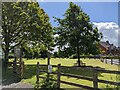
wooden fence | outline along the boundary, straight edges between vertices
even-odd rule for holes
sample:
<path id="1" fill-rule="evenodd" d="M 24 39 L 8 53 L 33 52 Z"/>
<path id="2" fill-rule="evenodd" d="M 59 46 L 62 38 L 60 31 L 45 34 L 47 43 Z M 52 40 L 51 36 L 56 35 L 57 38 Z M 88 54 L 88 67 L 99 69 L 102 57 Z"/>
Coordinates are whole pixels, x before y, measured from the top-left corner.
<path id="1" fill-rule="evenodd" d="M 111 64 L 120 65 L 120 56 L 80 56 L 80 58 L 84 58 L 85 60 L 85 58 L 94 59 L 99 59 L 103 62 L 107 64 Z"/>
<path id="2" fill-rule="evenodd" d="M 107 64 L 110 64 L 113 65 L 111 64 L 116 65 L 120 65 L 120 59 L 101 59 L 101 61 Z"/>
<path id="3" fill-rule="evenodd" d="M 36 83 L 39 84 L 39 78 L 46 78 L 44 77 L 39 76 L 40 72 L 43 72 L 51 74 L 56 74 L 57 76 L 57 80 L 52 79 L 50 80 L 57 81 L 57 85 L 59 89 L 60 87 L 60 83 L 62 83 L 75 86 L 83 88 L 90 90 L 102 90 L 98 87 L 98 83 L 103 83 L 113 85 L 120 86 L 120 82 L 115 82 L 111 81 L 103 80 L 98 79 L 98 74 L 99 72 L 104 73 L 116 74 L 120 74 L 120 71 L 116 71 L 106 70 L 99 69 L 85 66 L 77 67 L 73 67 L 61 66 L 61 64 L 59 64 L 56 66 L 57 65 L 52 65 L 52 67 L 54 67 L 58 68 L 57 72 L 53 72 L 49 73 L 50 72 L 43 70 L 39 70 L 41 69 L 40 66 L 48 66 L 46 65 L 40 65 L 38 61 L 37 63 L 37 67 L 36 80 L 37 78 Z M 93 77 L 89 77 L 77 75 L 62 73 L 61 70 L 62 69 L 64 68 L 76 68 L 74 69 L 79 68 L 88 70 L 92 70 L 93 72 Z M 66 76 L 79 79 L 87 80 L 93 82 L 93 86 L 92 87 L 78 84 L 71 82 L 69 82 L 61 80 L 61 76 Z"/>
<path id="4" fill-rule="evenodd" d="M 80 56 L 80 58 L 87 58 L 92 59 L 90 58 L 99 59 L 120 59 L 120 56 Z"/>
<path id="5" fill-rule="evenodd" d="M 20 78 L 23 78 L 24 66 L 24 62 L 22 61 L 20 62 L 9 62 L 10 66 L 14 67 L 13 68 L 13 73 L 17 74 Z"/>

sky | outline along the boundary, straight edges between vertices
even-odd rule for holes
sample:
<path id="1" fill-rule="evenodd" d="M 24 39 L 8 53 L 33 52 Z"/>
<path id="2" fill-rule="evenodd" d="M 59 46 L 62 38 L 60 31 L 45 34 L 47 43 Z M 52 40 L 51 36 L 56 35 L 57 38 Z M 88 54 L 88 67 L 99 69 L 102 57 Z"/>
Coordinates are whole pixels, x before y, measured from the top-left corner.
<path id="1" fill-rule="evenodd" d="M 71 1 L 71 2 L 119 2 L 120 0 L 37 0 L 38 2 L 70 2 Z M 22 1 L 26 1 L 26 0 L 22 0 Z M 33 2 L 34 0 L 32 0 Z M 11 0 L 10 0 L 11 1 Z M 13 1 L 13 0 L 12 1 Z"/>
<path id="2" fill-rule="evenodd" d="M 93 23 L 95 27 L 99 27 L 97 28 L 100 30 L 98 31 L 103 33 L 103 37 L 102 41 L 106 41 L 108 40 L 115 45 L 118 46 L 118 28 L 119 30 L 118 23 L 118 2 L 73 2 L 76 4 L 81 7 L 84 12 L 86 12 L 90 17 L 92 23 L 93 21 Z M 57 17 L 58 18 L 65 18 L 61 15 L 63 15 L 69 6 L 69 3 L 67 2 L 39 2 L 41 8 L 43 8 L 48 15 L 49 15 L 51 24 L 53 25 L 51 26 L 57 26 L 57 24 L 58 23 L 54 22 L 53 16 Z"/>
<path id="3" fill-rule="evenodd" d="M 117 23 L 118 21 L 118 6 L 117 4 L 119 3 L 115 2 L 75 2 L 77 5 L 81 7 L 83 11 L 87 13 L 89 15 L 92 22 L 113 22 Z M 67 2 L 40 2 L 39 5 L 40 3 L 40 7 L 44 8 L 44 9 L 49 16 L 50 16 L 53 27 L 55 24 L 53 21 L 53 18 L 51 17 L 55 16 L 61 18 L 62 16 L 65 12 L 69 6 L 69 3 Z"/>

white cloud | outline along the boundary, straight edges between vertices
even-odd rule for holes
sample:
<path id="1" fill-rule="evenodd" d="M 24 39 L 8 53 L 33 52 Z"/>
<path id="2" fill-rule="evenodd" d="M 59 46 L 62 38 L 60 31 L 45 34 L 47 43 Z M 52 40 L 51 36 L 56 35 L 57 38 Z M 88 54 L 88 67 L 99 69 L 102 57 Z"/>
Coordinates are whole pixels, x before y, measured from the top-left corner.
<path id="1" fill-rule="evenodd" d="M 41 2 L 44 2 L 44 0 L 41 0 Z"/>
<path id="2" fill-rule="evenodd" d="M 106 41 L 107 40 L 111 42 L 109 43 L 112 43 L 117 46 L 118 46 L 118 33 L 119 27 L 116 23 L 112 22 L 105 22 L 97 23 L 95 22 L 93 23 L 95 28 L 96 27 L 100 30 L 98 31 L 103 33 L 103 39 L 101 40 Z"/>

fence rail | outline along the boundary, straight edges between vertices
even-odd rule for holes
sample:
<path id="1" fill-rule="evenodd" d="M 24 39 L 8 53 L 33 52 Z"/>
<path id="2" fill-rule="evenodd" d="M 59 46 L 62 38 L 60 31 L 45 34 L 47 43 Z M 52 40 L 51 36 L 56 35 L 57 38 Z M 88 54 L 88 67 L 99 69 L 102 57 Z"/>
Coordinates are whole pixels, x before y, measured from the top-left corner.
<path id="1" fill-rule="evenodd" d="M 101 59 L 101 61 L 107 64 L 109 64 L 120 65 L 120 59 Z"/>
<path id="2" fill-rule="evenodd" d="M 100 88 L 98 88 L 98 83 L 106 83 L 112 85 L 120 86 L 120 82 L 115 82 L 111 81 L 103 80 L 98 79 L 98 73 L 100 72 L 105 73 L 116 74 L 120 74 L 120 71 L 105 70 L 102 70 L 97 68 L 85 67 L 86 66 L 80 67 L 75 67 L 61 66 L 60 64 L 56 65 L 52 65 L 53 67 L 57 67 L 58 68 L 57 72 L 52 72 L 50 73 L 48 71 L 44 70 L 40 70 L 40 67 L 43 66 L 48 66 L 46 65 L 40 65 L 38 61 L 37 66 L 37 70 L 36 79 L 37 79 L 36 83 L 38 84 L 39 82 L 39 78 L 45 78 L 38 75 L 40 74 L 38 73 L 42 72 L 49 73 L 49 74 L 53 74 L 57 75 L 57 80 L 52 79 L 52 80 L 57 81 L 58 88 L 60 88 L 60 83 L 62 83 L 75 86 L 91 90 L 95 89 L 93 90 L 100 90 Z M 61 70 L 63 68 L 78 68 L 87 69 L 88 71 L 88 69 L 93 71 L 93 77 L 89 77 L 78 75 L 70 74 L 66 73 L 62 73 Z M 93 82 L 93 87 L 83 85 L 74 83 L 72 82 L 65 81 L 61 80 L 61 76 L 66 76 L 79 79 L 87 80 Z"/>
<path id="3" fill-rule="evenodd" d="M 120 56 L 80 56 L 80 58 L 88 58 L 101 59 L 120 59 Z"/>

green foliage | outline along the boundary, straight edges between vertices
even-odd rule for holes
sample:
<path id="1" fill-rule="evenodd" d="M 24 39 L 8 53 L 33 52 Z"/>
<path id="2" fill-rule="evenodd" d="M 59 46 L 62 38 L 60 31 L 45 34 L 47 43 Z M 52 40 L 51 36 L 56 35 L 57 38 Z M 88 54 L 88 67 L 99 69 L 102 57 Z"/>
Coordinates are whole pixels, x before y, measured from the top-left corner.
<path id="1" fill-rule="evenodd" d="M 69 7 L 66 11 L 64 15 L 63 14 L 64 18 L 63 19 L 57 18 L 55 16 L 55 21 L 58 22 L 58 27 L 55 28 L 55 33 L 57 36 L 55 40 L 57 44 L 60 48 L 61 51 L 66 50 L 67 47 L 68 50 L 72 50 L 73 55 L 74 54 L 77 53 L 78 63 L 79 67 L 80 65 L 80 54 L 86 54 L 84 55 L 93 54 L 98 54 L 99 52 L 97 48 L 97 44 L 100 40 L 102 38 L 102 34 L 98 32 L 98 29 L 97 28 L 93 28 L 93 24 L 90 21 L 90 19 L 88 15 L 84 12 L 83 11 L 80 7 L 75 4 L 71 2 L 70 1 Z M 67 55 L 69 53 L 68 51 Z"/>
<path id="2" fill-rule="evenodd" d="M 53 90 L 57 89 L 57 85 L 55 81 L 49 80 L 49 82 L 47 78 L 43 79 L 44 80 L 40 83 L 42 84 L 36 84 L 34 88 L 36 89 L 34 90 L 49 90 L 47 89 L 52 90 Z M 52 76 L 49 77 L 52 79 L 54 79 L 54 77 Z M 47 77 L 47 76 L 46 75 L 46 77 Z"/>
<path id="3" fill-rule="evenodd" d="M 27 52 L 32 54 L 33 55 L 38 54 L 43 50 L 47 50 L 48 46 L 50 46 L 54 44 L 53 41 L 53 32 L 51 24 L 50 24 L 48 15 L 46 14 L 42 8 L 40 8 L 38 3 L 36 2 L 5 2 L 3 3 L 2 4 L 2 30 L 2 47 L 5 53 L 5 60 L 8 61 L 8 57 L 10 49 L 11 50 L 13 50 L 14 47 L 18 45 L 22 45 L 23 48 L 27 50 Z"/>
<path id="4" fill-rule="evenodd" d="M 84 12 L 83 11 L 80 7 L 75 4 L 74 4 L 71 2 L 70 1 L 69 7 L 66 11 L 64 15 L 63 14 L 64 18 L 63 19 L 57 18 L 55 16 L 55 21 L 58 22 L 58 27 L 55 28 L 55 34 L 59 35 L 58 36 L 57 38 L 56 36 L 56 41 L 57 45 L 59 45 L 62 51 L 63 50 L 67 50 L 65 49 L 69 48 L 69 50 L 73 50 L 75 52 L 72 52 L 73 54 L 76 53 L 76 50 L 79 51 L 78 50 L 80 51 L 79 54 L 96 54 L 98 53 L 97 44 L 100 40 L 102 38 L 102 34 L 98 32 L 98 29 L 97 28 L 93 28 L 93 24 L 90 21 L 90 19 L 88 15 Z M 77 55 L 78 53 L 77 51 Z"/>

